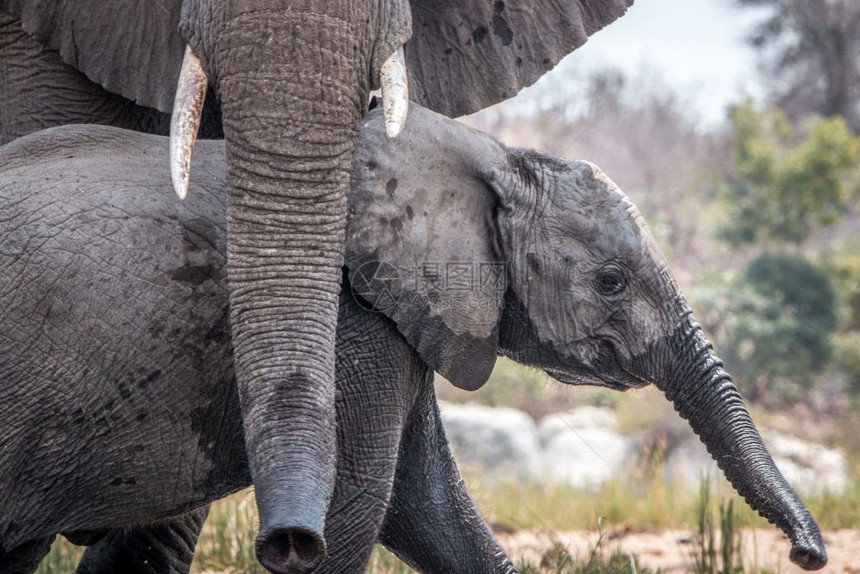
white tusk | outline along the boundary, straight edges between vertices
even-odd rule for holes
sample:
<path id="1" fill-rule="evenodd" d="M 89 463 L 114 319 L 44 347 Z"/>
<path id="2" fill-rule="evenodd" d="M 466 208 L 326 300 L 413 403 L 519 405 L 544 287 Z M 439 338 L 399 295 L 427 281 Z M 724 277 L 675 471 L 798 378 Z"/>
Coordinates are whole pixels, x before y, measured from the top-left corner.
<path id="1" fill-rule="evenodd" d="M 188 191 L 192 152 L 200 124 L 202 110 L 208 85 L 208 80 L 199 60 L 192 52 L 190 47 L 186 47 L 172 112 L 170 134 L 170 153 L 171 175 L 173 186 L 180 199 L 184 199 Z"/>
<path id="2" fill-rule="evenodd" d="M 408 110 L 409 95 L 407 73 L 403 49 L 401 45 L 382 65 L 380 72 L 384 115 L 387 135 L 391 137 L 397 136 L 404 127 Z"/>

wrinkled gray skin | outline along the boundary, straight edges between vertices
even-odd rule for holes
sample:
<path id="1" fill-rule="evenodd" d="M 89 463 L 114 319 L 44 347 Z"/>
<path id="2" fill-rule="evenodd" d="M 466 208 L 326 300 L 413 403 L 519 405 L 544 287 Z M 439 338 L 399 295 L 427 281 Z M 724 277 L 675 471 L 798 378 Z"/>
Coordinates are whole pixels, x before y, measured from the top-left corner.
<path id="1" fill-rule="evenodd" d="M 811 570 L 827 561 L 817 526 L 769 457 L 736 389 L 696 323 L 638 211 L 601 172 L 586 162 L 565 162 L 534 152 L 506 149 L 487 136 L 427 111 L 414 109 L 407 130 L 396 140 L 386 139 L 378 113 L 365 122 L 354 163 L 346 262 L 356 300 L 375 303 L 379 313 L 362 312 L 349 295 L 342 295 L 339 331 L 339 443 L 337 488 L 325 532 L 342 527 L 348 543 L 330 546 L 331 561 L 367 528 L 366 549 L 384 517 L 381 538 L 412 562 L 429 571 L 453 571 L 426 560 L 477 555 L 488 560 L 473 571 L 487 571 L 496 548 L 474 511 L 450 461 L 432 401 L 431 368 L 464 388 L 484 383 L 498 353 L 543 369 L 564 383 L 601 385 L 621 390 L 655 382 L 696 431 L 738 492 L 760 513 L 783 529 L 792 541 L 791 560 Z M 163 143 L 125 132 L 92 132 L 78 128 L 20 140 L 3 150 L 1 177 L 18 184 L 4 192 L 0 228 L 3 307 L 11 311 L 0 319 L 2 370 L 0 469 L 7 500 L 21 502 L 4 512 L 0 540 L 7 553 L 24 543 L 26 552 L 57 532 L 77 534 L 175 515 L 206 503 L 248 483 L 225 320 L 221 214 L 223 166 L 217 151 L 198 153 L 196 168 L 208 185 L 177 211 L 165 177 L 155 168 L 165 153 Z M 451 546 L 436 545 L 444 538 L 480 546 L 484 552 L 447 554 Z M 101 555 L 121 554 L 130 540 L 113 538 Z M 361 516 L 346 518 L 339 505 L 352 505 Z M 422 549 L 407 548 L 418 532 Z M 134 177 L 117 177 L 119 163 Z M 367 440 L 372 449 L 362 449 L 351 441 Z"/>
<path id="2" fill-rule="evenodd" d="M 360 120 L 366 111 L 369 91 L 378 87 L 381 64 L 406 40 L 413 99 L 452 116 L 467 113 L 515 95 L 596 31 L 624 13 L 631 0 L 536 0 L 509 9 L 503 0 L 238 0 L 0 0 L 1 49 L 0 134 L 10 139 L 35 128 L 86 121 L 164 133 L 166 112 L 170 112 L 186 43 L 201 61 L 217 104 L 207 126 L 224 129 L 227 163 L 227 274 L 237 381 L 250 468 L 257 490 L 261 524 L 256 550 L 263 565 L 276 572 L 306 569 L 326 553 L 322 530 L 334 474 L 335 338 L 350 168 Z M 48 70 L 30 64 L 44 56 L 52 61 Z"/>
<path id="3" fill-rule="evenodd" d="M 164 139 L 107 128 L 82 126 L 52 130 L 22 139 L 0 149 L 0 204 L 6 217 L 0 225 L 0 299 L 9 311 L 0 319 L 4 332 L 0 341 L 0 489 L 8 501 L 0 515 L 0 572 L 32 572 L 58 531 L 79 543 L 97 543 L 86 553 L 80 572 L 187 572 L 204 511 L 176 516 L 250 484 L 226 315 L 223 145 L 206 142 L 198 152 L 196 193 L 178 209 L 166 175 L 154 168 L 167 154 Z M 432 372 L 384 315 L 364 310 L 347 291 L 342 294 L 338 335 L 338 469 L 324 534 L 330 545 L 320 572 L 362 572 L 377 538 L 422 571 L 513 571 L 464 489 L 445 440 L 433 391 Z"/>

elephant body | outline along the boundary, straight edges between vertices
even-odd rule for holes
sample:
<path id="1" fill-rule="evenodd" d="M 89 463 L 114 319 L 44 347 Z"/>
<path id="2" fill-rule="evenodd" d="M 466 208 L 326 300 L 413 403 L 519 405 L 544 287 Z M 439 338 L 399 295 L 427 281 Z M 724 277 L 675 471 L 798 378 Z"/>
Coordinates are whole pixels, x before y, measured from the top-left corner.
<path id="1" fill-rule="evenodd" d="M 393 135 L 403 123 L 410 83 L 413 100 L 454 117 L 514 96 L 595 32 L 624 13 L 633 0 L 572 1 L 532 0 L 528 6 L 461 0 L 199 0 L 76 0 L 0 0 L 0 71 L 5 73 L 0 95 L 0 143 L 36 129 L 70 123 L 93 122 L 163 134 L 171 112 L 171 167 L 175 189 L 182 198 L 187 190 L 189 159 L 202 115 L 203 135 L 224 136 L 226 143 L 226 263 L 233 358 L 249 468 L 256 487 L 261 526 L 256 549 L 259 560 L 272 572 L 306 571 L 324 557 L 326 544 L 322 531 L 335 475 L 335 346 L 351 161 L 371 90 L 382 87 L 386 106 L 395 101 L 389 129 Z"/>
<path id="2" fill-rule="evenodd" d="M 88 184 L 89 168 L 77 169 L 83 180 L 70 186 L 64 161 L 82 167 L 93 162 L 103 171 L 103 159 L 78 140 L 57 143 L 64 156 L 45 153 L 43 184 L 23 201 L 4 190 L 4 208 L 11 216 L 4 224 L 3 292 L 9 296 L 2 346 L 3 414 L 28 413 L 27 432 L 7 434 L 3 443 L 4 468 L 18 468 L 22 476 L 41 476 L 43 485 L 66 485 L 40 493 L 41 508 L 33 508 L 32 486 L 13 473 L 3 473 L 4 486 L 22 508 L 4 507 L 2 538 L 7 549 L 29 538 L 47 536 L 58 531 L 90 530 L 100 525 L 134 523 L 142 516 L 162 517 L 193 508 L 250 482 L 241 435 L 235 425 L 205 425 L 205 420 L 239 422 L 225 311 L 223 216 L 223 169 L 204 162 L 204 170 L 212 170 L 211 193 L 177 209 L 177 202 L 151 192 L 148 180 L 158 172 L 155 164 L 163 157 L 122 132 L 123 154 L 110 154 L 111 165 L 125 167 L 143 157 L 145 167 L 99 191 Z M 152 490 L 137 499 L 147 507 L 131 511 L 116 505 L 116 500 L 128 497 L 144 483 Z M 53 236 L 56 248 L 33 251 L 34 239 Z M 87 479 L 78 484 L 63 478 L 69 468 L 78 468 Z M 51 329 L 38 329 L 27 319 L 40 315 L 51 320 Z M 94 141 L 106 146 L 117 141 L 115 133 L 99 133 Z M 139 433 L 135 423 L 148 421 L 159 433 Z M 32 216 L 48 208 L 53 216 L 35 224 Z M 91 439 L 98 437 L 100 457 L 93 459 Z M 141 460 L 152 461 L 144 475 L 136 466 Z M 7 168 L 3 181 L 16 181 Z M 53 139 L 50 131 L 38 145 Z M 52 180 L 51 172 L 65 175 Z"/>
<path id="3" fill-rule="evenodd" d="M 790 535 L 793 561 L 809 569 L 827 562 L 817 525 L 771 461 L 734 385 L 697 324 L 640 214 L 621 191 L 593 165 L 504 147 L 488 136 L 421 108 L 414 108 L 403 134 L 387 139 L 382 114 L 373 113 L 364 121 L 352 169 L 345 283 L 338 326 L 337 476 L 325 528 L 331 570 L 361 569 L 377 536 L 412 564 L 429 571 L 484 571 L 511 568 L 464 491 L 448 451 L 432 394 L 432 370 L 465 389 L 485 383 L 498 353 L 542 369 L 563 383 L 599 385 L 620 390 L 656 383 L 696 431 L 734 486 L 754 508 Z M 0 319 L 0 484 L 8 503 L 0 517 L 0 544 L 9 562 L 38 554 L 57 532 L 94 542 L 93 532 L 114 529 L 92 558 L 117 556 L 136 541 L 117 535 L 115 529 L 184 514 L 251 482 L 252 473 L 232 360 L 235 356 L 224 273 L 225 159 L 217 142 L 201 147 L 195 157 L 196 191 L 181 205 L 172 197 L 163 170 L 165 140 L 110 128 L 80 127 L 52 130 L 13 142 L 0 152 L 0 213 L 0 302 L 7 311 Z M 450 564 L 449 547 L 459 548 L 475 562 Z M 178 532 L 195 529 L 196 515 L 176 521 Z"/>
<path id="4" fill-rule="evenodd" d="M 61 532 L 76 541 L 96 541 L 107 529 L 115 531 L 88 552 L 81 572 L 107 571 L 116 566 L 116 551 L 106 552 L 105 546 L 129 544 L 127 526 L 145 527 L 133 535 L 143 539 L 165 519 L 178 516 L 177 525 L 189 520 L 191 529 L 170 546 L 192 545 L 201 524 L 200 511 L 180 516 L 250 484 L 226 313 L 223 143 L 204 143 L 196 155 L 198 193 L 180 205 L 158 167 L 167 155 L 165 139 L 108 128 L 80 127 L 50 130 L 16 142 L 0 151 L 3 210 L 0 287 L 7 310 L 0 321 L 0 414 L 4 420 L 0 453 L 0 488 L 6 501 L 0 514 L 0 571 L 31 572 L 54 535 Z M 433 392 L 432 373 L 385 316 L 361 308 L 349 292 L 342 293 L 338 339 L 338 474 L 325 534 L 331 545 L 322 570 L 362 572 L 373 543 L 380 537 L 412 563 L 436 572 L 456 568 L 448 548 L 461 548 L 474 571 L 512 568 L 463 490 L 445 440 Z M 388 510 L 388 530 L 412 521 L 427 534 L 381 531 Z M 411 478 L 395 480 L 395 470 L 402 466 Z M 127 176 L 110 177 L 120 164 Z"/>

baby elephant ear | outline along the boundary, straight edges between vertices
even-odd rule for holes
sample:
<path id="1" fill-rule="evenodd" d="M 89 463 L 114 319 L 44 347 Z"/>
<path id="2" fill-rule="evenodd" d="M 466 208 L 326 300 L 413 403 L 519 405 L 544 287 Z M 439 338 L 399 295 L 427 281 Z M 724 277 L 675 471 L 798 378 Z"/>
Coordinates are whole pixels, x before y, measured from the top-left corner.
<path id="1" fill-rule="evenodd" d="M 505 152 L 499 144 L 484 134 L 417 106 L 411 107 L 404 131 L 394 139 L 387 136 L 382 115 L 375 109 L 363 123 L 353 167 L 346 255 L 352 294 L 363 307 L 386 314 L 429 366 L 462 389 L 475 390 L 485 383 L 494 365 L 498 349 L 498 326 L 507 285 L 506 266 L 499 251 L 494 217 L 496 197 L 471 166 L 477 156 L 501 162 Z"/>

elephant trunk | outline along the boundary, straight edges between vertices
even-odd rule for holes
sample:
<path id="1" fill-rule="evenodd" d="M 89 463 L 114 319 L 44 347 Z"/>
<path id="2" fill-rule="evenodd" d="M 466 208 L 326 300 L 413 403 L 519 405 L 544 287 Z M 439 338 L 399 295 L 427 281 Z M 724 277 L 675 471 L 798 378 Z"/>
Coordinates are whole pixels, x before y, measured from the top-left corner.
<path id="1" fill-rule="evenodd" d="M 828 561 L 818 527 L 806 508 L 781 474 L 765 447 L 737 389 L 697 323 L 689 319 L 676 333 L 669 345 L 671 349 L 667 356 L 677 357 L 677 362 L 672 368 L 668 381 L 658 384 L 683 418 L 688 421 L 733 486 L 752 508 L 787 534 L 792 544 L 790 559 L 805 570 L 821 569 Z"/>
<path id="2" fill-rule="evenodd" d="M 249 464 L 256 490 L 260 521 L 257 550 L 258 560 L 272 572 L 310 572 L 325 558 L 324 521 L 333 486 L 335 463 L 335 340 L 351 157 L 368 88 L 361 81 L 359 55 L 349 18 L 326 12 L 312 2 L 279 3 L 280 10 L 241 11 L 228 23 L 219 41 L 232 48 L 217 60 L 218 92 L 222 101 L 230 193 L 228 208 L 228 271 L 231 322 L 237 378 Z"/>

